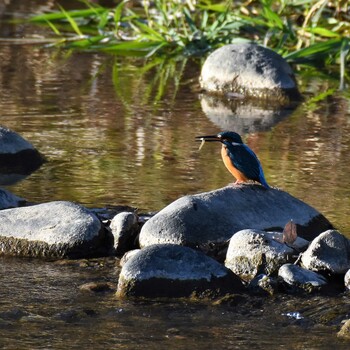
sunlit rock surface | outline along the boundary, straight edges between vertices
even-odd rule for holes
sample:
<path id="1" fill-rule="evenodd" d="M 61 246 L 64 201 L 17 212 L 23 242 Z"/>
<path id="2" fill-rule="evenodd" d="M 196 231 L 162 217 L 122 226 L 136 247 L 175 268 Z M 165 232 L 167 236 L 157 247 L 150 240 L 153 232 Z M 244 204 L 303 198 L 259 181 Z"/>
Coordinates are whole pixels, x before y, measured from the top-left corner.
<path id="1" fill-rule="evenodd" d="M 230 240 L 225 262 L 225 266 L 230 269 L 242 279 L 246 281 L 250 281 L 260 273 L 263 273 L 269 275 L 275 274 L 282 265 L 293 260 L 294 250 L 286 245 L 277 241 L 272 238 L 272 234 L 257 230 L 246 229 L 236 233 Z"/>
<path id="2" fill-rule="evenodd" d="M 57 258 L 66 257 L 75 258 L 106 255 L 111 250 L 113 243 L 113 238 L 105 231 L 97 217 L 87 209 L 77 204 L 69 202 L 58 201 L 25 207 L 4 210 L 0 211 L 0 254 L 9 255 L 35 257 L 52 257 Z"/>
<path id="3" fill-rule="evenodd" d="M 26 200 L 19 197 L 6 190 L 2 189 L 0 189 L 0 210 L 3 209 L 14 208 L 25 204 L 26 202 Z"/>
<path id="4" fill-rule="evenodd" d="M 299 266 L 292 264 L 286 264 L 281 266 L 278 272 L 278 276 L 283 279 L 287 286 L 291 288 L 299 288 L 307 292 L 317 291 L 328 283 L 326 278 L 320 274 L 303 268 Z"/>
<path id="5" fill-rule="evenodd" d="M 43 163 L 45 161 L 43 157 L 31 144 L 18 134 L 16 132 L 0 126 L 0 184 L 5 185 L 16 183 L 40 167 Z"/>
<path id="6" fill-rule="evenodd" d="M 162 244 L 144 248 L 131 257 L 123 266 L 119 278 L 117 295 L 121 297 L 131 296 L 154 297 L 186 297 L 191 296 L 198 297 L 217 296 L 240 291 L 243 289 L 241 281 L 228 269 L 221 264 L 211 258 L 200 252 L 187 247 L 168 244 Z"/>
<path id="7" fill-rule="evenodd" d="M 164 208 L 144 224 L 141 230 L 139 239 L 141 247 L 162 243 L 170 243 L 198 247 L 209 244 L 214 246 L 226 243 L 236 232 L 248 228 L 269 231 L 283 231 L 284 226 L 292 219 L 297 226 L 297 236 L 310 240 L 314 238 L 320 233 L 332 227 L 331 223 L 321 214 L 313 208 L 285 192 L 277 189 L 266 189 L 259 185 L 249 184 L 241 184 L 239 185 L 232 185 L 209 192 L 185 196 L 180 198 Z"/>
<path id="8" fill-rule="evenodd" d="M 335 274 L 345 274 L 350 268 L 350 244 L 348 239 L 336 230 L 327 230 L 313 240 L 308 248 L 303 254 L 301 260 L 303 266 L 309 270 L 329 272 Z"/>
<path id="9" fill-rule="evenodd" d="M 114 244 L 115 252 L 117 256 L 121 256 L 129 250 L 135 248 L 135 240 L 138 233 L 138 219 L 137 215 L 133 212 L 121 212 L 115 216 L 112 220 L 110 224 L 110 229 L 113 235 L 114 239 Z"/>
<path id="10" fill-rule="evenodd" d="M 272 50 L 252 43 L 238 43 L 224 46 L 216 50 L 208 56 L 202 68 L 200 79 L 201 88 L 209 92 L 216 92 L 225 93 L 230 92 L 243 94 L 245 96 L 249 96 L 261 98 L 272 98 L 276 101 L 285 99 L 287 95 L 294 96 L 298 95 L 297 88 L 293 72 L 287 62 L 278 54 Z"/>

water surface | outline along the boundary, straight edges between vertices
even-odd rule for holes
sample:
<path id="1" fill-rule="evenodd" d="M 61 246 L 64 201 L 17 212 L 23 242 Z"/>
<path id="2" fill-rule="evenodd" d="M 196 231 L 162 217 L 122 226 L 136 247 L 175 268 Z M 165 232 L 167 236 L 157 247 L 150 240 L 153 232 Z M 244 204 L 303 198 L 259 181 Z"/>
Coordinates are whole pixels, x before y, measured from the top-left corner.
<path id="1" fill-rule="evenodd" d="M 142 211 L 156 211 L 183 195 L 216 189 L 234 181 L 221 162 L 218 145 L 208 144 L 199 152 L 193 137 L 202 134 L 215 133 L 229 127 L 241 132 L 248 145 L 259 155 L 268 182 L 288 192 L 315 207 L 346 235 L 350 238 L 350 164 L 348 156 L 350 145 L 349 92 L 337 92 L 338 82 L 330 75 L 296 76 L 306 100 L 295 109 L 277 112 L 271 106 L 257 107 L 235 101 L 236 115 L 232 116 L 221 106 L 207 100 L 200 94 L 198 83 L 201 61 L 188 59 L 176 61 L 146 60 L 93 53 L 62 51 L 30 45 L 22 38 L 40 39 L 47 29 L 20 24 L 10 24 L 7 20 L 52 8 L 50 1 L 9 1 L 0 8 L 0 38 L 12 40 L 0 40 L 0 124 L 17 132 L 33 144 L 49 161 L 23 181 L 6 188 L 15 194 L 34 202 L 61 200 L 75 201 L 90 207 L 103 207 L 107 205 L 130 205 Z M 130 349 L 171 347 L 175 349 L 202 348 L 274 348 L 327 349 L 331 346 L 341 349 L 347 346 L 335 337 L 341 320 L 348 317 L 348 298 L 344 296 L 329 298 L 293 298 L 285 296 L 247 300 L 218 306 L 211 303 L 125 301 L 117 299 L 113 293 L 90 293 L 79 290 L 81 284 L 93 281 L 107 281 L 117 284 L 118 261 L 76 262 L 66 265 L 35 260 L 0 258 L 0 343 L 7 349 L 30 348 L 126 348 Z M 299 320 L 286 315 L 290 312 L 300 312 L 303 318 Z"/>

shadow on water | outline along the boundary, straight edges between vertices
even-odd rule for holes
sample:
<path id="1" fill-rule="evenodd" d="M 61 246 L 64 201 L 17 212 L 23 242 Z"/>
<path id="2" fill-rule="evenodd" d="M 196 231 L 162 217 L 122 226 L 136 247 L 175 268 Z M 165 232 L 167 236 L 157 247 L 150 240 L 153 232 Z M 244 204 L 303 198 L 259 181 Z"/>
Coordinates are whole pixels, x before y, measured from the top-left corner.
<path id="1" fill-rule="evenodd" d="M 75 201 L 87 206 L 128 205 L 144 210 L 158 210 L 182 195 L 206 191 L 227 185 L 232 179 L 222 165 L 218 147 L 204 147 L 200 153 L 194 136 L 213 133 L 230 128 L 242 133 L 245 141 L 260 157 L 268 182 L 287 191 L 318 209 L 349 237 L 350 193 L 349 164 L 350 132 L 349 92 L 336 92 L 337 82 L 314 75 L 297 77 L 306 100 L 295 109 L 279 111 L 249 105 L 235 99 L 227 106 L 199 95 L 198 82 L 201 62 L 188 60 L 164 62 L 112 56 L 102 54 L 49 50 L 36 46 L 12 44 L 6 41 L 0 43 L 0 108 L 1 124 L 17 132 L 29 141 L 47 158 L 47 162 L 23 181 L 8 188 L 15 194 L 35 203 L 56 200 Z M 185 301 L 167 302 L 128 301 L 118 300 L 113 292 L 97 293 L 83 291 L 78 287 L 87 282 L 104 281 L 116 284 L 119 269 L 115 260 L 75 261 L 67 264 L 33 260 L 0 258 L 0 308 L 1 346 L 5 348 L 74 348 L 172 348 L 176 349 L 249 348 L 348 348 L 336 336 L 341 320 L 350 316 L 348 296 L 295 298 L 288 296 L 246 299 L 215 305 L 211 302 L 198 303 Z M 51 9 L 52 2 L 43 1 L 8 1 L 8 6 L 2 4 L 2 20 Z M 0 20 L 0 37 L 40 36 L 44 28 L 11 24 Z M 67 0 L 62 6 L 72 6 Z"/>

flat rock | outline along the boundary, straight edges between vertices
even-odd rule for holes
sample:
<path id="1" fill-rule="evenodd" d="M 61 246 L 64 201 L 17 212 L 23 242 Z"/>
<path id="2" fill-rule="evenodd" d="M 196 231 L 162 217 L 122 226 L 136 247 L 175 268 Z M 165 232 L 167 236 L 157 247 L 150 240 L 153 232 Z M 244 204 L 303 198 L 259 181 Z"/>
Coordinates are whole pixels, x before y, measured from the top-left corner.
<path id="1" fill-rule="evenodd" d="M 298 96 L 296 83 L 292 69 L 282 57 L 271 49 L 252 43 L 237 43 L 223 46 L 210 54 L 207 58 L 202 68 L 200 79 L 201 88 L 209 92 L 224 93 L 231 92 L 259 98 L 271 98 L 276 101 L 284 99 L 286 95 L 293 96 Z"/>
<path id="2" fill-rule="evenodd" d="M 263 231 L 247 229 L 235 233 L 230 240 L 225 262 L 225 266 L 231 270 L 243 280 L 250 281 L 256 277 L 257 275 L 262 273 L 268 276 L 276 274 L 281 265 L 293 260 L 294 250 L 286 245 L 277 241 L 272 238 L 272 235 Z"/>
<path id="3" fill-rule="evenodd" d="M 0 254 L 18 256 L 60 258 L 64 257 L 75 258 L 87 257 L 105 255 L 111 250 L 113 243 L 113 238 L 104 229 L 101 223 L 96 216 L 87 209 L 77 204 L 61 201 L 57 201 L 31 206 L 11 209 L 7 209 L 0 211 Z"/>
<path id="4" fill-rule="evenodd" d="M 307 269 L 320 272 L 323 271 L 328 273 L 341 274 L 345 274 L 350 268 L 350 244 L 348 239 L 336 230 L 327 230 L 314 239 L 310 244 L 307 250 L 302 254 L 301 263 Z"/>
<path id="5" fill-rule="evenodd" d="M 281 266 L 278 272 L 278 275 L 288 286 L 303 289 L 304 291 L 311 292 L 317 290 L 326 285 L 328 282 L 326 278 L 320 274 L 303 268 L 299 266 L 292 264 L 286 264 Z"/>
<path id="6" fill-rule="evenodd" d="M 320 233 L 332 227 L 331 223 L 321 214 L 313 208 L 285 192 L 277 189 L 266 189 L 259 185 L 249 184 L 242 184 L 238 185 L 232 185 L 213 191 L 194 195 L 190 195 L 180 198 L 163 209 L 145 223 L 141 230 L 139 238 L 140 246 L 143 247 L 154 244 L 169 243 L 197 247 L 210 244 L 217 245 L 225 244 L 231 238 L 234 233 L 247 228 L 269 231 L 283 231 L 284 226 L 292 219 L 297 226 L 298 236 L 311 240 Z"/>
<path id="7" fill-rule="evenodd" d="M 119 297 L 136 296 L 156 298 L 157 297 L 209 297 L 223 295 L 227 293 L 241 291 L 243 287 L 241 282 L 237 276 L 224 266 L 203 253 L 187 247 L 169 244 L 162 244 L 147 247 L 141 250 L 130 258 L 123 266 L 119 278 L 117 294 Z"/>

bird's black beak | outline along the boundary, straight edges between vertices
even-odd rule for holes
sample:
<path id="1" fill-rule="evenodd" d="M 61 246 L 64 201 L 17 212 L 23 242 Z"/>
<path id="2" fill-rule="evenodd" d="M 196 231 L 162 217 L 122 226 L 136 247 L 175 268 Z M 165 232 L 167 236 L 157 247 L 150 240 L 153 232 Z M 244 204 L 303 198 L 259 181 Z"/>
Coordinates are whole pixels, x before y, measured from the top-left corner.
<path id="1" fill-rule="evenodd" d="M 207 142 L 221 141 L 222 139 L 216 135 L 209 135 L 205 136 L 197 136 L 195 137 L 196 141 L 203 141 L 203 140 Z"/>

